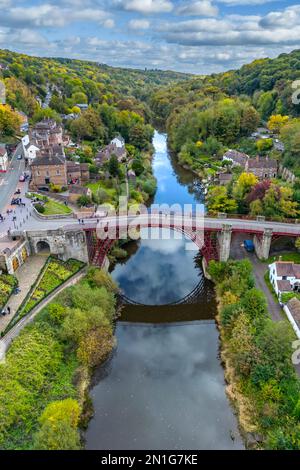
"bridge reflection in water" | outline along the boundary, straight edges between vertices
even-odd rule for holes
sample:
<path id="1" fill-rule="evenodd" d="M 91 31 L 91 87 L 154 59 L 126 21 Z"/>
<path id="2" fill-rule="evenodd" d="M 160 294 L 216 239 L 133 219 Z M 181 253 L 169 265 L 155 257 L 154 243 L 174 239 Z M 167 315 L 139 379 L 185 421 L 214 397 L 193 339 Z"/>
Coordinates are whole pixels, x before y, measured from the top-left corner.
<path id="1" fill-rule="evenodd" d="M 121 293 L 119 297 L 122 307 L 120 321 L 124 322 L 135 323 L 161 324 L 168 323 L 182 323 L 198 321 L 198 322 L 211 323 L 215 323 L 215 315 L 216 309 L 215 300 L 212 288 L 208 288 L 208 282 L 203 276 L 196 287 L 190 293 L 180 300 L 164 305 L 147 305 L 136 302 Z"/>

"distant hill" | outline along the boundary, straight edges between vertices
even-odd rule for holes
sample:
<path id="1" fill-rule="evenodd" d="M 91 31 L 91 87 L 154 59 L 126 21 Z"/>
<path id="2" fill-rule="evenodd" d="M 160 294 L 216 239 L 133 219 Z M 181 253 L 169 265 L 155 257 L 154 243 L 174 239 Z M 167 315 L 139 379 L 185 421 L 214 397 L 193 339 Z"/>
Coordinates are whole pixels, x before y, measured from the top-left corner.
<path id="1" fill-rule="evenodd" d="M 30 115 L 34 112 L 34 101 L 37 96 L 43 101 L 46 97 L 48 85 L 54 88 L 57 97 L 50 105 L 59 112 L 67 112 L 72 103 L 65 100 L 71 100 L 74 95 L 85 99 L 80 93 L 84 94 L 89 104 L 99 103 L 118 104 L 121 100 L 121 105 L 127 110 L 125 99 L 132 98 L 139 101 L 145 101 L 154 90 L 160 87 L 170 85 L 190 78 L 190 75 L 170 71 L 150 70 L 141 70 L 116 68 L 94 62 L 59 58 L 45 58 L 35 57 L 0 49 L 0 78 L 6 82 L 8 103 Z"/>

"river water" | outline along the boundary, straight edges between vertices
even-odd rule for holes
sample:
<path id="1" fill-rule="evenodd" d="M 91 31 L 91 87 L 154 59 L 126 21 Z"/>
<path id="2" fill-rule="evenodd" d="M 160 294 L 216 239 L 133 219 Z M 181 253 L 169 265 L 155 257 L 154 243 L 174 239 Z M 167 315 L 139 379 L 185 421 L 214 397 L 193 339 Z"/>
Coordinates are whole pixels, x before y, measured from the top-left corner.
<path id="1" fill-rule="evenodd" d="M 142 240 L 130 246 L 130 257 L 125 263 L 117 265 L 112 274 L 128 297 L 146 306 L 126 306 L 116 329 L 117 347 L 109 361 L 99 369 L 91 392 L 95 413 L 86 434 L 86 449 L 110 449 L 147 450 L 216 449 L 243 449 L 243 444 L 237 429 L 237 422 L 225 393 L 224 373 L 219 358 L 219 338 L 214 319 L 216 308 L 213 286 L 204 279 L 197 253 L 185 239 L 178 239 L 172 233 L 173 239 Z M 153 143 L 155 148 L 153 168 L 159 186 L 153 203 L 188 204 L 202 203 L 202 189 L 195 176 L 179 167 L 168 152 L 166 136 L 156 132 Z M 185 297 L 200 281 L 203 287 L 196 304 L 171 306 L 165 305 Z M 168 235 L 165 231 L 155 235 L 163 238 Z"/>

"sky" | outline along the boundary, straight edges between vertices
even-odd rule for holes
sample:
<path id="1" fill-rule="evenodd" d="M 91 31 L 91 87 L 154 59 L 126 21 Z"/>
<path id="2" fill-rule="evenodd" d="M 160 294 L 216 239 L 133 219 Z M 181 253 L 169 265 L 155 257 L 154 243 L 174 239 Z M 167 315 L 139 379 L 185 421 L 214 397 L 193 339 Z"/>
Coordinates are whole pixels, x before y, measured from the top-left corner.
<path id="1" fill-rule="evenodd" d="M 208 74 L 237 68 L 255 59 L 266 57 L 275 57 L 281 53 L 300 48 L 300 5 L 290 0 L 99 0 L 0 0 L 0 47 L 32 55 L 51 57 L 67 57 L 94 61 L 114 66 L 137 68 L 154 68 L 199 74 Z"/>

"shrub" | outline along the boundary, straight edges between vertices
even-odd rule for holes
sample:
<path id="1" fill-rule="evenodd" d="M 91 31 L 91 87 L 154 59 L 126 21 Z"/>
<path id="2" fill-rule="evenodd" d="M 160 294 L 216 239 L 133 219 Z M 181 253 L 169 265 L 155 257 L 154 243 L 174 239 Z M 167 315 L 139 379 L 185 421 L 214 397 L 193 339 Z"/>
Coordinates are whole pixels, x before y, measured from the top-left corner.
<path id="1" fill-rule="evenodd" d="M 80 448 L 80 437 L 77 428 L 81 410 L 78 402 L 73 399 L 65 399 L 65 400 L 53 402 L 48 405 L 41 416 L 39 421 L 41 426 L 34 438 L 34 448 L 41 450 L 76 450 Z"/>
<path id="2" fill-rule="evenodd" d="M 39 203 L 36 203 L 38 204 L 34 204 L 36 205 L 34 206 L 37 211 L 42 214 L 45 212 L 45 208 L 44 205 L 43 205 Z"/>

